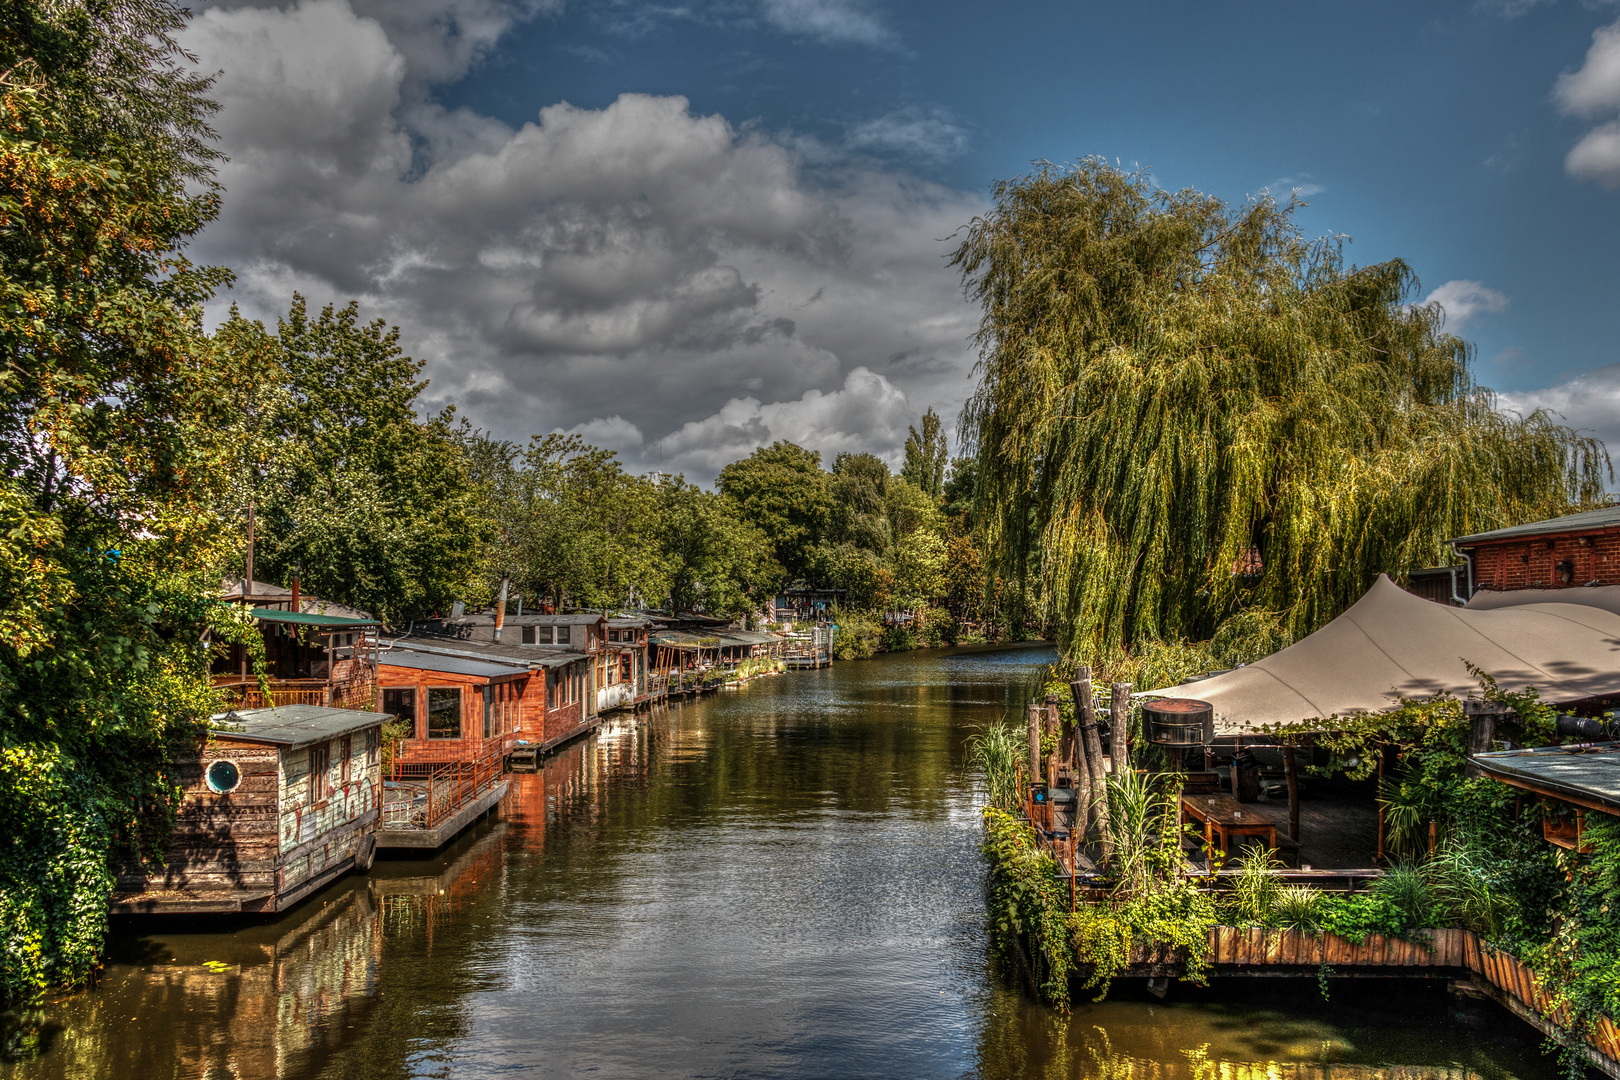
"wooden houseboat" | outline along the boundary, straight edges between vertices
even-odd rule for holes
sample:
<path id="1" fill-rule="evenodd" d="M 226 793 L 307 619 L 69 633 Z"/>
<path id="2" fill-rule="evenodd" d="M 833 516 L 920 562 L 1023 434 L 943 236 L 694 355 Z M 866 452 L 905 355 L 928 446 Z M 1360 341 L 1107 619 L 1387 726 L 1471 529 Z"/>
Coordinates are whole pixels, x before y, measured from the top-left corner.
<path id="1" fill-rule="evenodd" d="M 209 735 L 179 767 L 184 792 L 171 845 L 162 870 L 128 869 L 119 875 L 112 906 L 114 913 L 271 912 L 286 909 L 347 871 L 369 869 L 374 856 L 381 801 L 381 728 L 387 714 L 306 704 L 233 712 L 215 718 Z"/>
<path id="2" fill-rule="evenodd" d="M 380 623 L 373 618 L 311 612 L 273 607 L 255 607 L 250 612 L 263 633 L 269 701 L 252 667 L 246 647 L 229 644 L 214 661 L 212 684 L 226 690 L 239 710 L 296 704 L 367 711 L 376 708 L 376 634 Z"/>
<path id="3" fill-rule="evenodd" d="M 644 618 L 610 618 L 603 628 L 603 639 L 595 657 L 598 712 L 640 707 L 649 700 L 648 661 L 648 643 L 652 621 Z"/>

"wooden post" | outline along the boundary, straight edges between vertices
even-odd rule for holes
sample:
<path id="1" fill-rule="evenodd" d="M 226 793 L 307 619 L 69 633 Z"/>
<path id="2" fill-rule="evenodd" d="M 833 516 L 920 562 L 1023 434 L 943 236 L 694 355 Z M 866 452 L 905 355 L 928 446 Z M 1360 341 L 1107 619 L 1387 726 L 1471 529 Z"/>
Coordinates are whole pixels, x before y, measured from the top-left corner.
<path id="1" fill-rule="evenodd" d="M 1077 677 L 1070 685 L 1075 705 L 1075 723 L 1072 748 L 1073 755 L 1071 763 L 1075 777 L 1076 793 L 1076 817 L 1074 830 L 1077 840 L 1085 837 L 1095 816 L 1092 755 L 1090 755 L 1084 735 L 1086 724 L 1095 724 L 1089 667 L 1082 666 L 1078 669 Z"/>
<path id="2" fill-rule="evenodd" d="M 1090 781 L 1090 803 L 1100 839 L 1103 860 L 1111 857 L 1113 847 L 1109 829 L 1109 809 L 1104 761 L 1088 669 L 1082 669 L 1085 677 L 1071 684 L 1071 690 L 1075 695 L 1080 727 L 1080 735 L 1084 742 Z"/>
<path id="3" fill-rule="evenodd" d="M 1029 783 L 1033 785 L 1042 774 L 1042 759 L 1040 751 L 1042 707 L 1032 701 L 1028 708 L 1028 728 L 1027 735 L 1028 745 Z"/>
<path id="4" fill-rule="evenodd" d="M 1054 736 L 1052 748 L 1046 756 L 1046 781 L 1049 787 L 1056 785 L 1058 768 L 1061 759 L 1060 754 L 1061 741 L 1060 724 L 1060 712 L 1056 695 L 1049 695 L 1044 701 L 1045 725 L 1046 732 Z"/>
<path id="5" fill-rule="evenodd" d="M 1477 778 L 1483 775 L 1483 770 L 1472 760 L 1479 754 L 1488 752 L 1493 741 L 1497 712 L 1489 702 L 1469 700 L 1464 701 L 1464 710 L 1470 721 L 1469 741 L 1466 757 L 1465 775 L 1470 778 Z"/>
<path id="6" fill-rule="evenodd" d="M 1300 815 L 1298 777 L 1298 768 L 1295 754 L 1296 748 L 1291 745 L 1285 745 L 1284 749 L 1288 799 L 1289 836 L 1296 845 L 1300 842 Z"/>
<path id="7" fill-rule="evenodd" d="M 1113 769 L 1117 776 L 1131 768 L 1130 751 L 1130 706 L 1132 687 L 1131 683 L 1112 683 L 1110 711 L 1111 716 L 1112 738 L 1111 752 Z"/>
<path id="8" fill-rule="evenodd" d="M 1382 800 L 1385 759 L 1384 747 L 1380 747 L 1377 771 L 1377 780 L 1375 802 L 1377 809 L 1377 845 L 1375 858 L 1377 862 L 1383 863 L 1385 856 L 1386 819 L 1384 805 Z"/>

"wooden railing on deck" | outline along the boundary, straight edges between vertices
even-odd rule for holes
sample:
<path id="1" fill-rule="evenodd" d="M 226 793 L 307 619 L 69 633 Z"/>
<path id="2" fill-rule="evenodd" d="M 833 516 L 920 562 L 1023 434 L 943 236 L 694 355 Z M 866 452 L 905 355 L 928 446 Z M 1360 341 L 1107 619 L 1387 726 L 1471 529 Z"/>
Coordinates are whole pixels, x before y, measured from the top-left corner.
<path id="1" fill-rule="evenodd" d="M 297 704 L 371 711 L 375 709 L 377 686 L 370 678 L 357 678 L 334 684 L 319 679 L 269 680 L 270 698 L 266 696 L 257 681 L 215 682 L 216 687 L 224 691 L 230 700 L 230 707 L 243 711 L 274 706 L 278 707 Z"/>

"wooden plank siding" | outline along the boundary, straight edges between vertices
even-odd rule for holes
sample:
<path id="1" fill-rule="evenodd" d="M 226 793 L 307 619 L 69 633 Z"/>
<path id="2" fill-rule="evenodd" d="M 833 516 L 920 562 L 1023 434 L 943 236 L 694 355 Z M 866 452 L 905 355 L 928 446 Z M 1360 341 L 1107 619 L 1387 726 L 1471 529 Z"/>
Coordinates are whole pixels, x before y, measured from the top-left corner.
<path id="1" fill-rule="evenodd" d="M 377 668 L 380 693 L 392 689 L 408 689 L 416 692 L 413 736 L 398 742 L 395 760 L 405 764 L 484 760 L 494 750 L 507 751 L 522 736 L 524 709 L 534 709 L 533 700 L 544 701 L 544 680 L 540 673 L 513 669 L 511 675 L 498 678 L 419 669 L 380 663 Z M 460 738 L 428 738 L 428 691 L 432 689 L 461 689 Z M 494 735 L 485 738 L 485 692 L 504 685 L 515 695 L 514 707 L 504 716 L 496 715 Z"/>

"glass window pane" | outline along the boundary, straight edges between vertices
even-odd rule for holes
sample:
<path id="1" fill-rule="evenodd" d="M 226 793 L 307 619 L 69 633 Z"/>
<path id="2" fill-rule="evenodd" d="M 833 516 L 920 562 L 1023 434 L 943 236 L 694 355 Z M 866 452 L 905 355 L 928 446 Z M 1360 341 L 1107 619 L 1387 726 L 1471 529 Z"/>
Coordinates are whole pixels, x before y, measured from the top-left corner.
<path id="1" fill-rule="evenodd" d="M 571 644 L 571 628 L 566 625 L 561 625 L 556 627 L 556 644 Z"/>
<path id="2" fill-rule="evenodd" d="M 427 692 L 428 720 L 428 738 L 461 738 L 461 687 L 448 688 L 429 688 Z"/>

